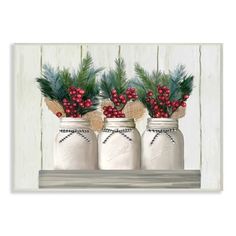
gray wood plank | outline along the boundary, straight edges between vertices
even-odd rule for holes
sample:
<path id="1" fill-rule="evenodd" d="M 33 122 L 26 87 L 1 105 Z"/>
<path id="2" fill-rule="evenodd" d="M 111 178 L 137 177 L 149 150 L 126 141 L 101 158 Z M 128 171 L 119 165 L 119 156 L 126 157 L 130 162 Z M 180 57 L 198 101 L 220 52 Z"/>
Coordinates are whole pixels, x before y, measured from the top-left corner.
<path id="1" fill-rule="evenodd" d="M 200 181 L 201 177 L 200 170 L 177 170 L 173 171 L 163 170 L 139 170 L 135 171 L 125 170 L 98 170 L 94 171 L 76 170 L 40 170 L 39 173 L 39 188 L 62 189 L 71 189 L 76 188 L 80 189 L 85 188 L 104 188 L 102 189 L 111 188 L 139 188 L 143 189 L 154 188 L 176 188 L 180 189 L 193 188 L 200 188 Z"/>

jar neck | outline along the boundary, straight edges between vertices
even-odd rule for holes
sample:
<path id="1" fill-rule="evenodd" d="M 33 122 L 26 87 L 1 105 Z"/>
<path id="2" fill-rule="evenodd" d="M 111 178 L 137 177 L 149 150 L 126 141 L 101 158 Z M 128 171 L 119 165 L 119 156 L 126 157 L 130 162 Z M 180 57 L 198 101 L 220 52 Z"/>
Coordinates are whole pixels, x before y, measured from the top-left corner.
<path id="1" fill-rule="evenodd" d="M 65 128 L 63 129 L 68 128 L 74 129 L 81 128 L 89 128 L 89 121 L 85 119 L 81 118 L 75 118 L 65 117 L 60 119 L 60 128 Z"/>
<path id="2" fill-rule="evenodd" d="M 161 129 L 170 128 L 178 128 L 178 121 L 177 119 L 163 118 L 148 118 L 147 128 Z"/>
<path id="3" fill-rule="evenodd" d="M 135 126 L 134 119 L 126 118 L 105 118 L 104 123 L 104 128 L 112 128 L 117 127 L 115 128 L 122 127 L 135 128 Z"/>

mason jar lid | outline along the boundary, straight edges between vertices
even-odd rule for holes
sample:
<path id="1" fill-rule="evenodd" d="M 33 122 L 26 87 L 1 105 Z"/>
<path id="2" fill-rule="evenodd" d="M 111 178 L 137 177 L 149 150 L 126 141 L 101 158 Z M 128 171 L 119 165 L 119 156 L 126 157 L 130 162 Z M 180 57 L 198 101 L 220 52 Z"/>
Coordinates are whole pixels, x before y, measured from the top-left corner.
<path id="1" fill-rule="evenodd" d="M 147 127 L 148 128 L 178 128 L 178 121 L 177 119 L 167 118 L 148 118 Z"/>
<path id="2" fill-rule="evenodd" d="M 135 123 L 133 118 L 105 118 L 104 121 L 104 127 L 126 127 L 135 128 Z"/>
<path id="3" fill-rule="evenodd" d="M 63 128 L 71 128 L 86 127 L 86 128 L 89 127 L 90 124 L 88 120 L 83 118 L 74 118 L 68 117 L 64 117 L 60 119 L 60 127 Z"/>

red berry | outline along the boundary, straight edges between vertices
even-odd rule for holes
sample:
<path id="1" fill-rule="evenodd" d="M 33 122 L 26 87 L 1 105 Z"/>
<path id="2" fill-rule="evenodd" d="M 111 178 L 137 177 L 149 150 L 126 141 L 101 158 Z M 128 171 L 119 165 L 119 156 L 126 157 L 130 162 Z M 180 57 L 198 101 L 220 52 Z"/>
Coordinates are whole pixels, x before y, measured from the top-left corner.
<path id="1" fill-rule="evenodd" d="M 62 115 L 62 113 L 61 112 L 57 112 L 56 115 L 56 116 L 60 118 Z"/>
<path id="2" fill-rule="evenodd" d="M 152 95 L 153 97 L 153 92 L 151 91 L 150 90 L 147 94 L 147 96 L 151 97 Z"/>
<path id="3" fill-rule="evenodd" d="M 157 114 L 155 114 L 155 118 L 161 118 L 161 115 Z"/>
<path id="4" fill-rule="evenodd" d="M 175 107 L 179 107 L 180 105 L 178 101 L 175 102 Z"/>
<path id="5" fill-rule="evenodd" d="M 156 111 L 158 110 L 158 106 L 156 104 L 153 109 Z"/>
<path id="6" fill-rule="evenodd" d="M 84 103 L 83 102 L 79 102 L 79 106 L 83 108 L 84 107 Z"/>
<path id="7" fill-rule="evenodd" d="M 167 86 L 163 86 L 162 89 L 166 91 L 168 88 Z"/>
<path id="8" fill-rule="evenodd" d="M 112 89 L 111 93 L 113 94 L 113 95 L 117 93 L 115 89 Z"/>
<path id="9" fill-rule="evenodd" d="M 84 93 L 86 92 L 82 89 L 80 89 L 79 93 L 82 95 L 86 94 Z"/>
<path id="10" fill-rule="evenodd" d="M 184 98 L 186 101 L 189 97 L 189 95 L 184 95 L 183 99 Z"/>
<path id="11" fill-rule="evenodd" d="M 115 103 L 119 102 L 118 101 L 118 99 L 116 98 L 114 98 L 111 100 Z"/>
<path id="12" fill-rule="evenodd" d="M 66 109 L 65 112 L 68 114 L 71 112 L 70 109 Z"/>
<path id="13" fill-rule="evenodd" d="M 188 106 L 187 105 L 185 102 L 181 102 L 181 106 L 184 107 Z"/>
<path id="14" fill-rule="evenodd" d="M 119 98 L 120 100 L 124 100 L 125 99 L 124 95 L 120 95 Z"/>
<path id="15" fill-rule="evenodd" d="M 84 106 L 86 107 L 90 107 L 92 105 L 88 102 L 85 102 Z"/>
<path id="16" fill-rule="evenodd" d="M 69 101 L 65 98 L 61 101 L 63 101 L 63 103 L 67 103 Z"/>
<path id="17" fill-rule="evenodd" d="M 158 91 L 159 94 L 162 94 L 163 92 L 162 88 L 161 90 L 160 88 Z"/>
<path id="18" fill-rule="evenodd" d="M 150 103 L 151 105 L 154 104 L 155 100 L 152 98 L 151 100 L 150 98 Z"/>

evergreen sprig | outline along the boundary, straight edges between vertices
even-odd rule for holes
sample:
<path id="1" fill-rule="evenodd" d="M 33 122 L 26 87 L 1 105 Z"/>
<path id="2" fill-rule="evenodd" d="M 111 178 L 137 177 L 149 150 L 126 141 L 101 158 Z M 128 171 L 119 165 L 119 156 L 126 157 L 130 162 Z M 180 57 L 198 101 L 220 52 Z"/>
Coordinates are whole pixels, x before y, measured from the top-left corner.
<path id="1" fill-rule="evenodd" d="M 41 77 L 36 79 L 39 85 L 39 87 L 43 96 L 48 98 L 51 100 L 55 100 L 62 104 L 64 98 L 70 100 L 69 88 L 73 86 L 74 87 L 84 89 L 85 93 L 83 97 L 85 99 L 90 99 L 92 102 L 92 106 L 85 108 L 78 107 L 78 112 L 82 115 L 88 112 L 96 109 L 98 105 L 98 101 L 99 87 L 96 78 L 98 73 L 104 69 L 100 68 L 94 69 L 92 58 L 88 52 L 86 56 L 82 61 L 77 72 L 71 73 L 68 69 L 64 68 L 60 70 L 59 68 L 55 69 L 49 65 L 43 65 L 43 69 Z"/>
<path id="2" fill-rule="evenodd" d="M 124 94 L 127 89 L 129 85 L 129 83 L 126 75 L 125 66 L 124 60 L 121 58 L 119 58 L 115 60 L 115 69 L 110 69 L 107 73 L 103 73 L 100 83 L 101 93 L 100 92 L 101 97 L 105 98 L 106 99 L 111 98 L 111 93 L 112 89 L 115 89 L 116 90 L 118 94 Z"/>
<path id="3" fill-rule="evenodd" d="M 185 66 L 183 65 L 179 65 L 172 71 L 174 72 L 170 71 L 170 88 L 171 92 L 170 99 L 173 100 L 178 100 L 180 99 L 186 94 L 190 95 L 192 91 L 193 87 L 193 80 L 194 76 L 192 75 L 187 75 L 187 74 L 185 70 Z"/>
<path id="4" fill-rule="evenodd" d="M 140 100 L 147 108 L 151 117 L 154 116 L 151 104 L 147 98 L 147 95 L 150 90 L 153 93 L 153 97 L 157 98 L 160 94 L 158 92 L 158 86 L 164 86 L 170 89 L 170 94 L 169 98 L 170 102 L 176 101 L 180 101 L 184 95 L 190 95 L 192 91 L 193 87 L 193 75 L 187 75 L 184 65 L 178 65 L 174 71 L 170 71 L 169 73 L 165 73 L 160 71 L 154 71 L 150 74 L 142 67 L 138 64 L 135 64 L 136 77 L 131 81 L 132 85 L 136 88 L 138 96 Z M 163 106 L 164 111 L 171 115 L 174 112 L 171 108 Z"/>

